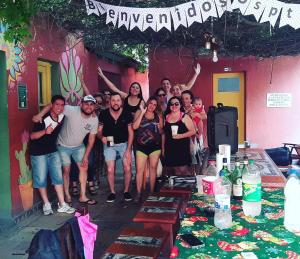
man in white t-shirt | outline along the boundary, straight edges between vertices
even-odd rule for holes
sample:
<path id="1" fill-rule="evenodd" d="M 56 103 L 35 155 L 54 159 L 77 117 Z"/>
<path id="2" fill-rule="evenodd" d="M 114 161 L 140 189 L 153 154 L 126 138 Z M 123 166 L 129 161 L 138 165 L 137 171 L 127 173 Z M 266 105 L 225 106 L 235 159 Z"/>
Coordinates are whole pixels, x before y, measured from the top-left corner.
<path id="1" fill-rule="evenodd" d="M 79 169 L 80 193 L 79 202 L 91 205 L 95 205 L 97 201 L 87 198 L 86 193 L 87 172 L 88 166 L 88 157 L 93 146 L 98 129 L 98 117 L 93 116 L 96 101 L 92 95 L 88 95 L 82 98 L 81 106 L 75 106 L 65 105 L 64 111 L 65 119 L 64 123 L 58 137 L 57 145 L 62 163 L 64 175 L 64 190 L 67 202 L 71 202 L 71 196 L 69 192 L 69 182 L 71 158 L 75 161 Z M 40 120 L 40 116 L 47 112 L 48 105 L 38 115 L 34 116 L 33 121 Z M 84 137 L 89 134 L 87 147 L 83 143 Z"/>

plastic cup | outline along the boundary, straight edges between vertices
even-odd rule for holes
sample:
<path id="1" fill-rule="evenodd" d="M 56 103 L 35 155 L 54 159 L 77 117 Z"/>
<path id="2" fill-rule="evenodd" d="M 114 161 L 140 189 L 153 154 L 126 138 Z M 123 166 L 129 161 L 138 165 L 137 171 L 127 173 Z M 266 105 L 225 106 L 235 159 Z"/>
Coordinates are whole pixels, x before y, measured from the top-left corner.
<path id="1" fill-rule="evenodd" d="M 112 136 L 107 136 L 107 146 L 112 147 L 114 146 L 114 137 Z"/>
<path id="2" fill-rule="evenodd" d="M 172 136 L 174 136 L 178 134 L 178 126 L 177 125 L 173 125 L 171 126 Z"/>
<path id="3" fill-rule="evenodd" d="M 196 175 L 196 181 L 198 193 L 203 194 L 203 190 L 202 179 L 207 176 L 203 175 Z"/>
<path id="4" fill-rule="evenodd" d="M 203 189 L 203 193 L 207 194 L 208 195 L 213 195 L 214 193 L 214 188 L 213 190 L 215 179 L 216 181 L 216 177 L 214 176 L 205 176 L 202 180 Z"/>

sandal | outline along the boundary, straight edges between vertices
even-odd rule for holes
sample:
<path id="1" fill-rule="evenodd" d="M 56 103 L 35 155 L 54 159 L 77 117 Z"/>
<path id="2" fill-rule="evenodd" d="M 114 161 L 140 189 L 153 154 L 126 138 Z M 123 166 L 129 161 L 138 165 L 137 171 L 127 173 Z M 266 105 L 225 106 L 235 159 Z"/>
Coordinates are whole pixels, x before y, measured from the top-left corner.
<path id="1" fill-rule="evenodd" d="M 93 195 L 97 195 L 97 190 L 95 189 L 95 185 L 88 185 L 88 190 L 89 194 L 93 196 Z"/>
<path id="2" fill-rule="evenodd" d="M 89 199 L 85 201 L 79 201 L 79 203 L 84 204 L 92 205 L 96 205 L 97 203 L 97 201 L 95 200 Z"/>
<path id="3" fill-rule="evenodd" d="M 80 193 L 79 192 L 78 186 L 77 185 L 73 185 L 71 188 L 71 192 L 73 197 L 75 197 L 79 196 Z"/>

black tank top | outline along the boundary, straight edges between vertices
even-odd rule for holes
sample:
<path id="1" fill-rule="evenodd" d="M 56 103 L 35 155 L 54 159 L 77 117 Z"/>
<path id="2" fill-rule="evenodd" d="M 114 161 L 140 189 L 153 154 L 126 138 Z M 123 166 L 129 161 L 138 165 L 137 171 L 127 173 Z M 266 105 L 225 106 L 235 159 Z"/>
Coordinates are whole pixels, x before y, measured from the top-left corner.
<path id="1" fill-rule="evenodd" d="M 138 109 L 139 111 L 140 102 L 141 104 L 142 99 L 140 99 L 140 100 L 136 106 L 133 106 L 128 103 L 128 98 L 127 96 L 124 100 L 123 109 L 129 112 L 133 115 L 135 114 Z"/>
<path id="2" fill-rule="evenodd" d="M 186 133 L 188 130 L 186 126 L 182 120 L 184 116 L 186 116 L 184 113 L 178 122 L 171 123 L 167 121 L 166 120 L 164 128 L 165 134 L 165 162 L 166 166 L 174 167 L 175 166 L 181 166 L 190 165 L 191 161 L 190 144 L 190 138 L 176 139 L 175 140 L 172 136 L 172 132 L 171 127 L 173 125 L 177 125 L 178 127 L 178 134 Z"/>

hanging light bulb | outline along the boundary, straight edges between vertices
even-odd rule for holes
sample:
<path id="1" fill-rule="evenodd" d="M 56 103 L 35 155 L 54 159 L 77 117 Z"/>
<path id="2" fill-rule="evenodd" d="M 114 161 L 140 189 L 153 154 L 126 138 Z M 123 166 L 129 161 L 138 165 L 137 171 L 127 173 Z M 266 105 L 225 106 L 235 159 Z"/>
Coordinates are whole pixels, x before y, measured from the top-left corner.
<path id="1" fill-rule="evenodd" d="M 209 49 L 207 50 L 211 49 L 211 42 L 207 40 L 205 43 L 205 49 Z"/>
<path id="2" fill-rule="evenodd" d="M 217 50 L 213 50 L 213 56 L 212 61 L 214 62 L 218 62 L 218 59 Z"/>

